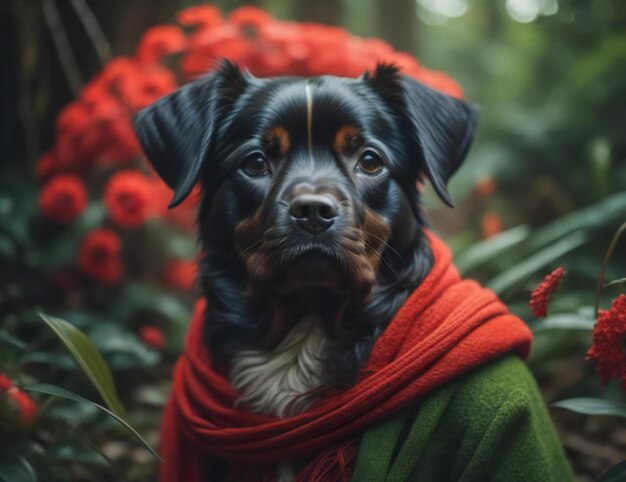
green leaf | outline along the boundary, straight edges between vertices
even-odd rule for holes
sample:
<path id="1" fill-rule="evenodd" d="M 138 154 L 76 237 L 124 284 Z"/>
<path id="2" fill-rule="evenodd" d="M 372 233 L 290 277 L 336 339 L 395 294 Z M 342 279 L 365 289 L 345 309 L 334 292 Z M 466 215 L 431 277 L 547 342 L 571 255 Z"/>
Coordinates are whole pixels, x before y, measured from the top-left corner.
<path id="1" fill-rule="evenodd" d="M 511 268 L 505 271 L 488 282 L 486 286 L 492 289 L 497 293 L 500 294 L 523 282 L 542 268 L 558 259 L 567 253 L 579 247 L 587 241 L 588 235 L 581 232 L 576 232 L 540 251 L 518 263 Z"/>
<path id="2" fill-rule="evenodd" d="M 626 460 L 625 460 L 614 465 L 604 472 L 601 475 L 597 482 L 623 482 L 626 478 Z"/>
<path id="3" fill-rule="evenodd" d="M 27 350 L 28 346 L 26 343 L 4 331 L 0 331 L 0 341 L 12 346 L 22 351 Z"/>
<path id="4" fill-rule="evenodd" d="M 36 482 L 37 480 L 36 474 L 31 466 L 24 458 L 13 452 L 8 450 L 2 450 L 0 453 L 0 482 Z"/>
<path id="5" fill-rule="evenodd" d="M 551 330 L 579 330 L 588 331 L 592 330 L 596 320 L 575 314 L 559 314 L 546 317 L 546 318 L 533 323 L 532 328 L 534 333 Z"/>
<path id="6" fill-rule="evenodd" d="M 609 282 L 603 285 L 604 288 L 621 285 L 626 285 L 626 278 L 621 278 Z"/>
<path id="7" fill-rule="evenodd" d="M 575 398 L 558 401 L 552 404 L 553 407 L 566 409 L 578 413 L 589 415 L 603 415 L 623 417 L 626 418 L 626 404 L 619 403 L 608 400 L 596 398 Z"/>
<path id="8" fill-rule="evenodd" d="M 126 419 L 125 411 L 117 395 L 112 375 L 106 363 L 92 342 L 83 332 L 64 320 L 39 313 L 40 316 L 57 335 L 63 342 L 70 351 L 84 372 L 88 377 L 96 388 L 109 408 L 121 419 Z"/>
<path id="9" fill-rule="evenodd" d="M 20 388 L 26 391 L 45 394 L 77 402 L 89 403 L 110 416 L 120 423 L 136 437 L 158 460 L 163 461 L 158 454 L 127 421 L 112 411 L 101 405 L 85 398 L 79 395 L 57 386 L 49 384 L 33 384 L 22 386 Z"/>
<path id="10" fill-rule="evenodd" d="M 466 273 L 488 262 L 509 248 L 518 244 L 528 238 L 530 233 L 530 229 L 528 225 L 521 225 L 502 232 L 497 235 L 482 241 L 480 241 L 470 246 L 455 257 L 455 264 L 462 273 Z"/>

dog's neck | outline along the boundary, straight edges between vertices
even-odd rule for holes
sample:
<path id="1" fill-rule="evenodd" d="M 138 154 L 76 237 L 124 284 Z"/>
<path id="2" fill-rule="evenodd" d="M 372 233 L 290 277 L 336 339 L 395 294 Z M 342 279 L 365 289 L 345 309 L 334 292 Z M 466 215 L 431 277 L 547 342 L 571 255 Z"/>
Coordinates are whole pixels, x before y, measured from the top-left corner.
<path id="1" fill-rule="evenodd" d="M 333 343 L 322 329 L 317 315 L 311 314 L 301 319 L 275 348 L 266 351 L 256 350 L 245 350 L 238 353 L 231 359 L 229 377 L 233 386 L 241 392 L 240 403 L 253 412 L 281 417 L 293 416 L 306 410 L 311 400 L 310 393 L 323 384 L 328 354 L 333 347 Z"/>

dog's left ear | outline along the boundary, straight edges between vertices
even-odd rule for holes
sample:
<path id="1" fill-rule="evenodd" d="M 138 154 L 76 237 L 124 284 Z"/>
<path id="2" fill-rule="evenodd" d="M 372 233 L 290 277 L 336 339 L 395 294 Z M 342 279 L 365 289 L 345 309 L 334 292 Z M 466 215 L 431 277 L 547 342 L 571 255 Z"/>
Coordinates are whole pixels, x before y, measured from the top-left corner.
<path id="1" fill-rule="evenodd" d="M 463 161 L 471 144 L 478 121 L 478 109 L 472 104 L 449 96 L 428 87 L 409 77 L 399 74 L 398 68 L 392 65 L 379 65 L 372 75 L 364 75 L 364 80 L 386 101 L 406 118 L 422 154 L 423 169 L 430 180 L 436 192 L 445 203 L 452 207 L 453 201 L 447 189 L 447 182 Z"/>
<path id="2" fill-rule="evenodd" d="M 174 196 L 169 205 L 170 209 L 181 203 L 187 196 L 197 181 L 202 167 L 209 155 L 220 110 L 233 102 L 246 87 L 248 79 L 235 64 L 224 61 L 215 72 L 188 84 L 175 92 L 159 100 L 138 113 L 134 121 L 134 127 L 143 150 L 157 172 L 170 188 L 174 190 Z"/>

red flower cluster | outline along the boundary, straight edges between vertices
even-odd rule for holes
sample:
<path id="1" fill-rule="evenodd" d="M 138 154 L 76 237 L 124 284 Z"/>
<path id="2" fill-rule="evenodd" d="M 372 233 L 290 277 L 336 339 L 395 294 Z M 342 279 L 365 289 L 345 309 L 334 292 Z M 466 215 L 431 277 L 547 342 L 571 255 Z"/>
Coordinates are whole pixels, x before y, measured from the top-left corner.
<path id="1" fill-rule="evenodd" d="M 153 186 L 151 179 L 144 175 L 140 171 L 132 170 L 125 170 L 118 172 L 109 179 L 104 191 L 104 201 L 111 217 L 120 226 L 129 228 L 136 227 L 144 223 L 148 217 L 152 214 L 153 208 L 152 194 L 151 193 Z"/>
<path id="2" fill-rule="evenodd" d="M 547 316 L 548 306 L 552 294 L 556 292 L 562 279 L 565 275 L 565 271 L 563 267 L 559 267 L 545 277 L 542 281 L 533 291 L 530 298 L 530 306 L 535 317 L 543 317 Z"/>
<path id="3" fill-rule="evenodd" d="M 36 403 L 28 394 L 16 387 L 10 379 L 3 374 L 0 374 L 0 399 L 6 397 L 14 405 L 17 410 L 18 418 L 19 422 L 23 425 L 31 425 L 36 418 L 39 410 Z"/>
<path id="4" fill-rule="evenodd" d="M 594 362 L 602 384 L 606 384 L 613 379 L 620 380 L 622 389 L 626 390 L 626 295 L 621 294 L 613 302 L 610 310 L 600 310 L 592 333 L 593 339 L 593 344 L 587 353 L 587 359 Z"/>
<path id="5" fill-rule="evenodd" d="M 58 175 L 45 184 L 41 191 L 39 199 L 39 205 L 41 210 L 44 215 L 58 222 L 65 224 L 71 223 L 78 215 L 84 211 L 87 201 L 87 195 L 85 186 L 82 180 L 78 177 L 74 175 Z"/>
<path id="6" fill-rule="evenodd" d="M 123 273 L 123 268 L 121 260 L 121 242 L 117 234 L 113 231 L 109 229 L 100 229 L 90 232 L 82 243 L 79 254 L 79 266 L 83 273 L 95 280 L 103 283 L 112 285 L 116 284 L 121 280 Z"/>
<path id="7" fill-rule="evenodd" d="M 341 28 L 309 23 L 295 23 L 276 20 L 259 8 L 247 6 L 235 10 L 225 18 L 215 5 L 199 5 L 182 10 L 177 17 L 177 24 L 152 27 L 145 32 L 132 56 L 113 58 L 100 73 L 88 82 L 77 99 L 65 107 L 56 119 L 56 135 L 53 147 L 41 156 L 36 168 L 37 177 L 45 182 L 40 195 L 41 210 L 45 215 L 62 223 L 69 223 L 86 207 L 87 195 L 83 180 L 94 198 L 102 196 L 110 218 L 117 227 L 130 228 L 142 225 L 150 216 L 186 231 L 194 226 L 199 189 L 195 189 L 185 202 L 170 212 L 166 207 L 173 193 L 157 176 L 142 174 L 146 166 L 132 127 L 132 118 L 136 112 L 179 87 L 178 79 L 190 80 L 215 68 L 215 59 L 228 58 L 259 76 L 295 75 L 308 76 L 327 74 L 353 77 L 373 68 L 379 61 L 394 62 L 407 74 L 435 89 L 457 97 L 462 95 L 459 86 L 445 74 L 425 69 L 410 55 L 396 51 L 382 40 L 354 37 Z M 120 283 L 123 273 L 120 239 L 114 231 L 106 229 L 91 232 L 82 243 L 78 258 L 79 269 L 89 277 L 105 284 Z M 194 286 L 195 272 L 187 263 L 174 261 L 166 269 L 165 283 L 181 291 L 188 291 Z M 107 175 L 109 180 L 103 184 L 100 180 Z"/>
<path id="8" fill-rule="evenodd" d="M 178 20 L 183 25 L 193 27 L 181 65 L 181 70 L 189 80 L 205 73 L 213 67 L 216 58 L 227 58 L 247 68 L 254 74 L 261 77 L 283 75 L 313 76 L 327 74 L 350 77 L 356 77 L 382 61 L 395 63 L 403 69 L 404 73 L 438 90 L 457 97 L 462 95 L 460 87 L 445 74 L 423 68 L 411 55 L 395 51 L 392 46 L 378 39 L 365 39 L 353 36 L 342 28 L 310 23 L 297 23 L 280 21 L 273 18 L 266 12 L 254 6 L 244 6 L 232 12 L 228 19 L 223 19 L 218 9 L 209 5 L 188 8 L 179 13 Z"/>
<path id="9" fill-rule="evenodd" d="M 139 336 L 145 345 L 157 350 L 162 350 L 165 346 L 165 337 L 161 329 L 157 327 L 153 326 L 142 326 L 139 332 Z"/>

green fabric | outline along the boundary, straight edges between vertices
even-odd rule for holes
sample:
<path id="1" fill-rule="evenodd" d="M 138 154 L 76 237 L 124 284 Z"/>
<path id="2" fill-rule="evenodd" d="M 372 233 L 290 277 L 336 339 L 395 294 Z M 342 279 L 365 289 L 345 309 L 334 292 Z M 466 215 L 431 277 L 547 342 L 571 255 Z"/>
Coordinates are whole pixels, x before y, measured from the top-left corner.
<path id="1" fill-rule="evenodd" d="M 574 478 L 552 425 L 549 415 L 533 378 L 523 361 L 511 355 L 485 365 L 430 393 L 416 405 L 404 410 L 366 431 L 360 441 L 352 482 L 453 481 L 518 481 L 565 482 Z"/>

